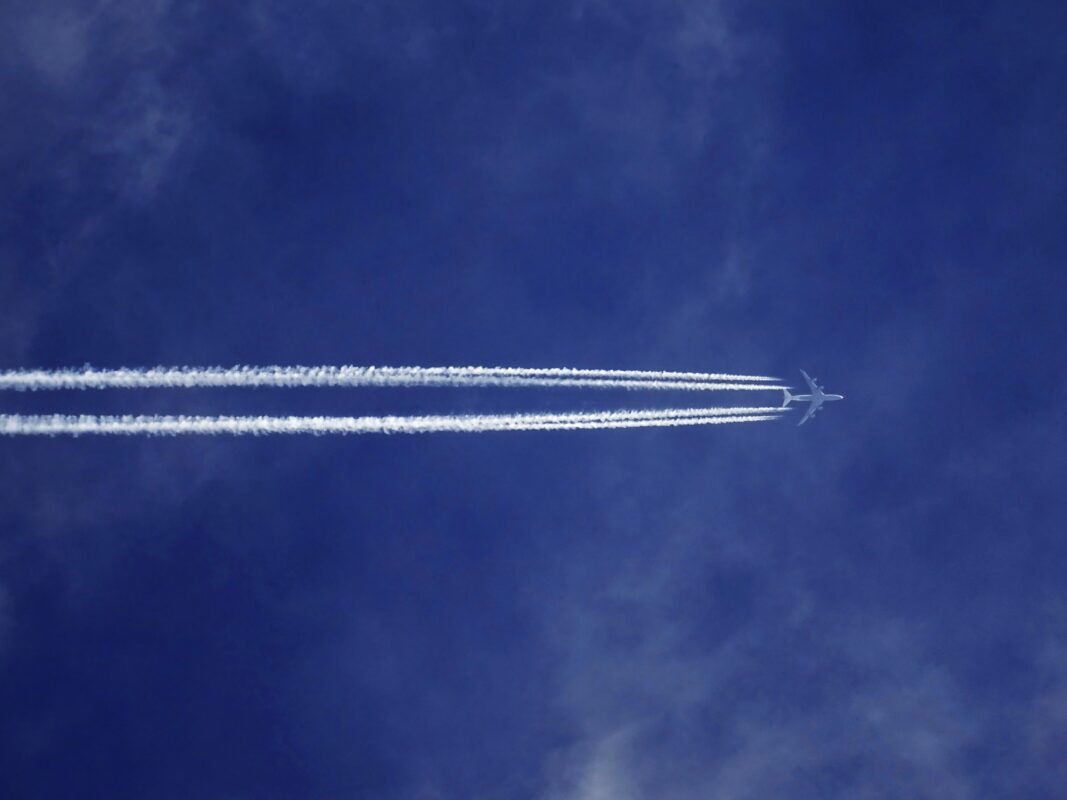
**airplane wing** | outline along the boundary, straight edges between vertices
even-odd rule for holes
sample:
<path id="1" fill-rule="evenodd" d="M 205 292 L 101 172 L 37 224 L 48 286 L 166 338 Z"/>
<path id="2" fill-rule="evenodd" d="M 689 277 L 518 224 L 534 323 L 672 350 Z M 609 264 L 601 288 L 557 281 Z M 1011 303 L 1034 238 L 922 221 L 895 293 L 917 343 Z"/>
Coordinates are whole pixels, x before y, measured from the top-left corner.
<path id="1" fill-rule="evenodd" d="M 809 418 L 813 416 L 819 406 L 814 404 L 811 404 L 801 419 L 798 423 L 798 427 L 806 422 Z"/>
<path id="2" fill-rule="evenodd" d="M 820 390 L 815 380 L 810 377 L 803 369 L 800 370 L 808 385 L 809 389 L 812 394 L 816 394 L 820 392 Z"/>

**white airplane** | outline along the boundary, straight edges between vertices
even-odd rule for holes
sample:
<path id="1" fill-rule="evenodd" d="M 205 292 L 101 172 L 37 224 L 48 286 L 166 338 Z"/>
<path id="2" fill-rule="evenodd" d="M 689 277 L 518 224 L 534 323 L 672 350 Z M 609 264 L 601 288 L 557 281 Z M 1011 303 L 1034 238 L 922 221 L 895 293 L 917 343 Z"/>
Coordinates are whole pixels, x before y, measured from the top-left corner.
<path id="1" fill-rule="evenodd" d="M 791 394 L 788 388 L 783 388 L 784 396 L 782 408 L 786 408 L 793 400 L 808 401 L 810 405 L 798 424 L 801 425 L 814 415 L 824 402 L 829 401 L 843 400 L 843 395 L 825 393 L 821 387 L 804 370 L 800 370 L 810 388 L 810 394 L 803 394 L 795 395 Z"/>

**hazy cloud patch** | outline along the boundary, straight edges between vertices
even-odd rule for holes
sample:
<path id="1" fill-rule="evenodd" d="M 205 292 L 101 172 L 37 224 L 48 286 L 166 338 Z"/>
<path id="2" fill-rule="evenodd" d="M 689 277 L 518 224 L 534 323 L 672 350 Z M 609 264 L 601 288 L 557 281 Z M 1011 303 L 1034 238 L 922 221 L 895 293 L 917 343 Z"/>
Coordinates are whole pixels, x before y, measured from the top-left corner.
<path id="1" fill-rule="evenodd" d="M 42 8 L 37 14 L 27 19 L 22 26 L 19 37 L 22 51 L 36 73 L 53 86 L 62 88 L 78 78 L 89 54 L 90 44 L 88 40 L 90 21 L 88 17 L 78 15 L 71 9 L 50 12 Z"/>
<path id="2" fill-rule="evenodd" d="M 188 105 L 162 89 L 154 79 L 148 77 L 126 87 L 121 98 L 110 111 L 109 115 L 97 125 L 94 138 L 97 152 L 114 159 L 117 185 L 123 195 L 134 200 L 146 200 L 153 197 L 165 179 L 170 164 L 193 130 L 192 112 Z"/>
<path id="3" fill-rule="evenodd" d="M 556 174 L 558 164 L 585 161 L 588 177 L 570 176 L 589 197 L 616 198 L 635 192 L 655 197 L 672 193 L 691 166 L 706 158 L 729 159 L 731 172 L 737 169 L 739 157 L 747 162 L 759 154 L 751 143 L 760 140 L 767 123 L 732 101 L 731 93 L 746 79 L 745 66 L 750 53 L 763 54 L 762 45 L 734 29 L 728 15 L 719 4 L 680 2 L 649 8 L 643 5 L 593 2 L 575 4 L 570 33 L 582 56 L 558 59 L 532 70 L 523 93 L 509 102 L 503 116 L 490 124 L 479 159 L 486 169 L 497 173 L 505 190 L 521 193 L 532 189 L 539 176 Z M 617 40 L 633 42 L 626 50 L 596 49 L 600 29 L 611 29 Z M 545 114 L 555 119 L 553 138 L 538 137 Z"/>

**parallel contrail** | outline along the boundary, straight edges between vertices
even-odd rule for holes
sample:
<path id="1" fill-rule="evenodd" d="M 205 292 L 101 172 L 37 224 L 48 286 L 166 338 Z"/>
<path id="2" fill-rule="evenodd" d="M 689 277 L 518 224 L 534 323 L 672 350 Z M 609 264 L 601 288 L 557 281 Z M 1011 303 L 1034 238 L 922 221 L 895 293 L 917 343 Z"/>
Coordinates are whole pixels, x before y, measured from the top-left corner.
<path id="1" fill-rule="evenodd" d="M 425 373 L 533 377 L 559 377 L 625 379 L 671 381 L 776 381 L 780 379 L 772 377 L 717 373 L 662 371 L 583 369 L 571 368 L 520 368 L 498 367 L 471 367 L 440 367 L 420 368 L 416 367 L 386 368 L 400 371 L 415 370 Z"/>
<path id="2" fill-rule="evenodd" d="M 0 435 L 81 435 L 85 434 L 170 436 L 188 434 L 224 435 L 416 433 L 447 432 L 482 432 L 516 430 L 560 430 L 684 426 L 766 421 L 778 418 L 780 409 L 768 408 L 704 408 L 550 414 L 521 414 L 434 416 L 338 417 L 138 416 L 0 415 Z"/>
<path id="3" fill-rule="evenodd" d="M 121 369 L 17 370 L 0 372 L 0 390 L 38 391 L 60 389 L 237 387 L 400 386 L 442 386 L 557 387 L 702 391 L 737 390 L 781 390 L 775 378 L 714 373 L 612 370 L 459 367 L 267 367 L 238 367 Z"/>

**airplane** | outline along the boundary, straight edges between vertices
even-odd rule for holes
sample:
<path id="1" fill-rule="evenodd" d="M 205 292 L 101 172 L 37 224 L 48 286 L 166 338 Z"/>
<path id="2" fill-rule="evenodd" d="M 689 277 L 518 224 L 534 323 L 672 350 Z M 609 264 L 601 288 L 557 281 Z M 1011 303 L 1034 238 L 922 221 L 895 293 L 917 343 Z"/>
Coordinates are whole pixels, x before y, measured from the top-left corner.
<path id="1" fill-rule="evenodd" d="M 835 394 L 827 394 L 804 370 L 800 370 L 810 389 L 810 394 L 792 395 L 787 387 L 783 387 L 784 396 L 782 408 L 786 408 L 793 400 L 808 401 L 810 404 L 808 409 L 798 424 L 799 427 L 817 412 L 825 401 L 834 401 L 843 399 L 843 395 Z"/>

